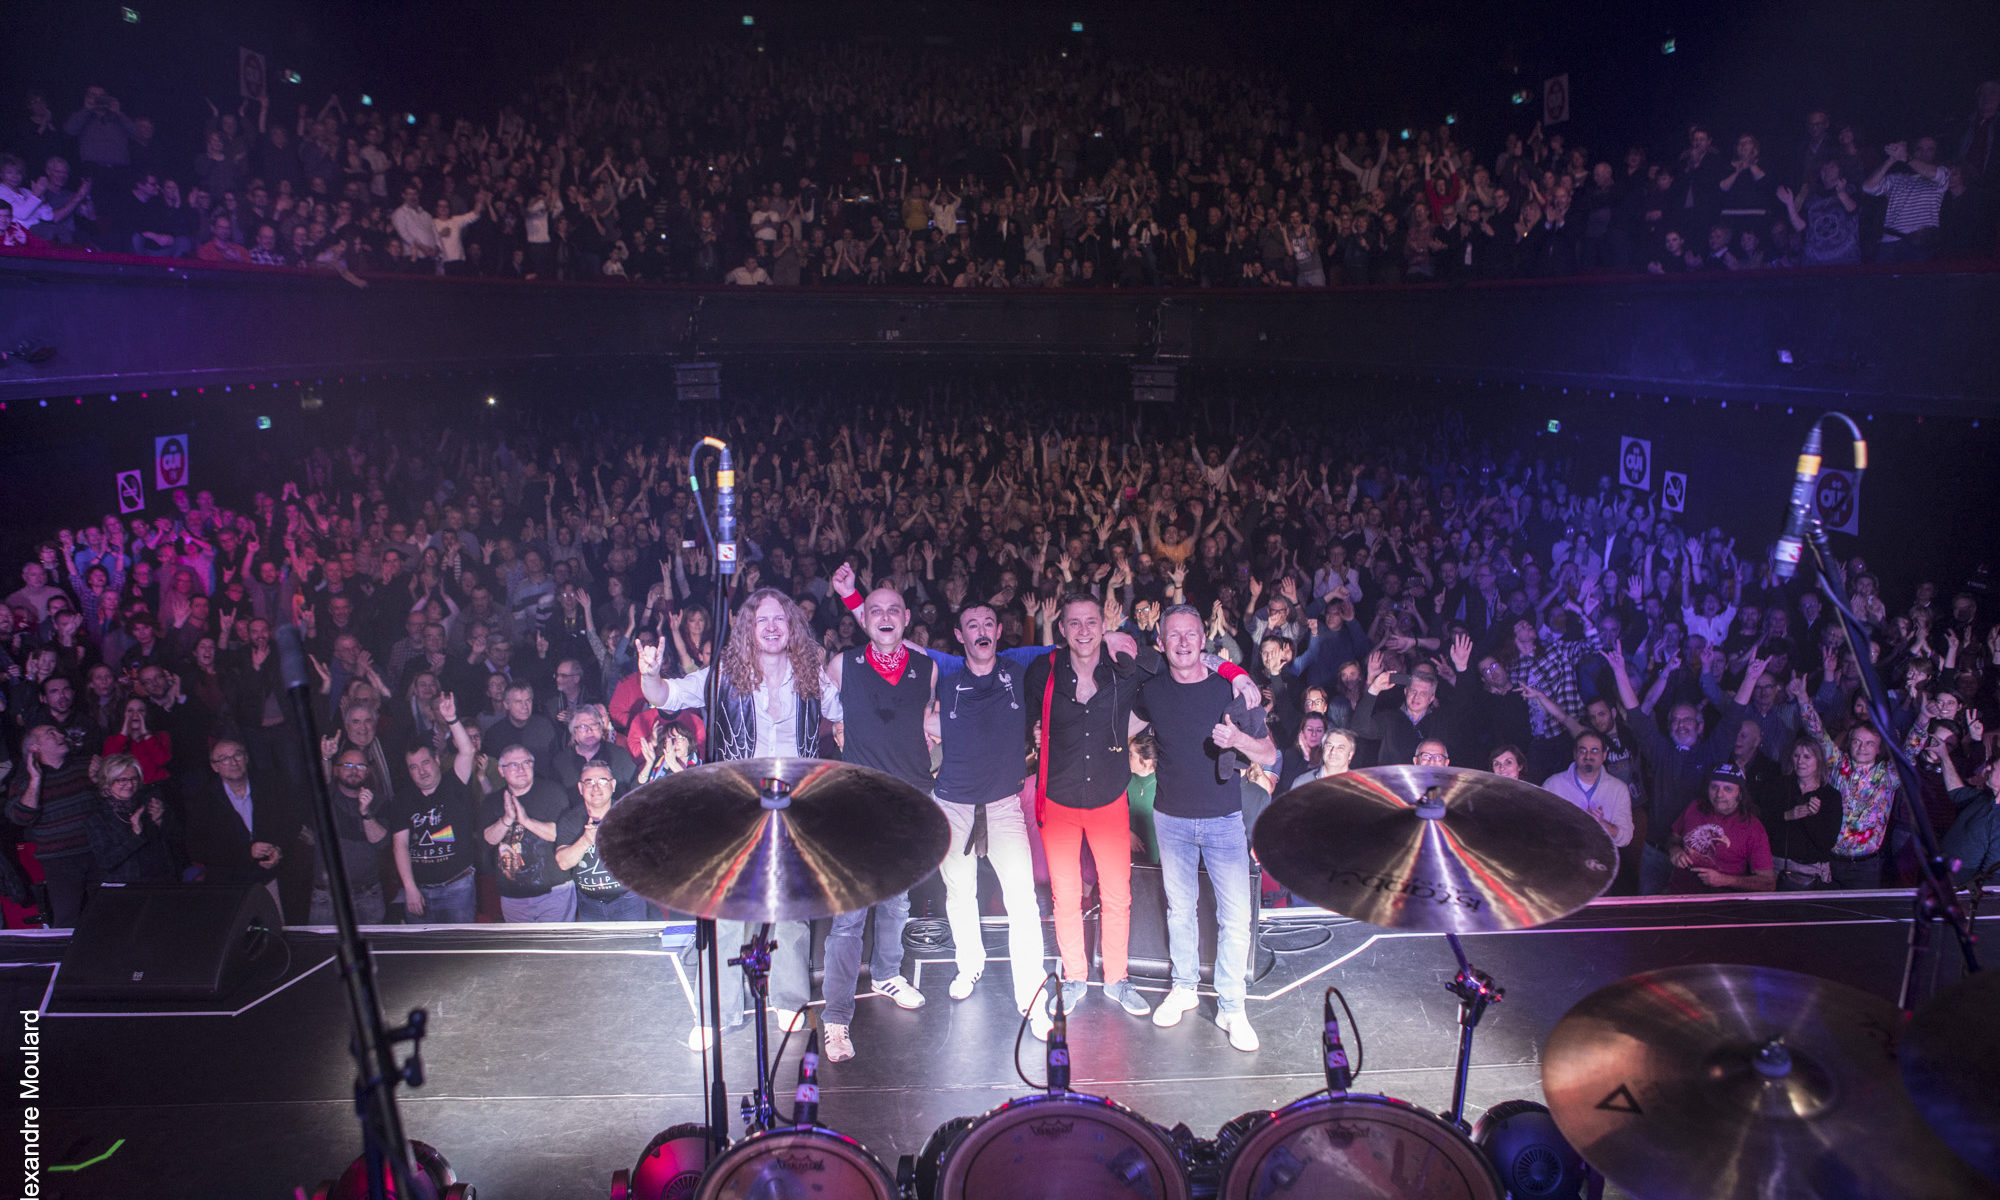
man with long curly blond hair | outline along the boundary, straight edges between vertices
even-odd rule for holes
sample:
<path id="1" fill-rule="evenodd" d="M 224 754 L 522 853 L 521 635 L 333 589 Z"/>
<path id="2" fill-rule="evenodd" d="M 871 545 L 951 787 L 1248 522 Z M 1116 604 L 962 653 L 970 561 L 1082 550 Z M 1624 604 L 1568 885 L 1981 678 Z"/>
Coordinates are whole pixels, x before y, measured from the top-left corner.
<path id="1" fill-rule="evenodd" d="M 822 722 L 838 723 L 844 718 L 839 691 L 823 671 L 823 654 L 800 607 L 783 593 L 767 587 L 751 593 L 737 612 L 720 656 L 721 680 L 713 710 L 707 714 L 714 760 L 757 758 L 822 757 Z M 797 1028 L 810 996 L 809 929 L 805 922 L 780 922 L 775 926 L 769 995 L 779 1026 Z M 705 707 L 710 666 L 673 680 L 659 677 L 662 655 L 658 646 L 640 648 L 640 685 L 649 703 L 668 712 Z M 747 923 L 720 919 L 717 923 L 718 946 L 727 948 L 747 942 Z M 731 1029 L 746 1021 L 749 996 L 746 986 L 736 1007 L 724 1017 Z M 690 1049 L 705 1049 L 704 1030 L 697 1028 L 689 1036 Z"/>

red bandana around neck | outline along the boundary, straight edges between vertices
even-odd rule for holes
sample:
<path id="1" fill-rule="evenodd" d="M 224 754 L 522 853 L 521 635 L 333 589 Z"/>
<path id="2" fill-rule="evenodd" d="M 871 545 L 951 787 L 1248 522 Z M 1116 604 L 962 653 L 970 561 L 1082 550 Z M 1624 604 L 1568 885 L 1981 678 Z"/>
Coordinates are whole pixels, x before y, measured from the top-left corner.
<path id="1" fill-rule="evenodd" d="M 907 647 L 899 645 L 892 654 L 884 656 L 871 643 L 866 649 L 868 663 L 891 687 L 897 684 L 908 664 L 909 654 Z"/>

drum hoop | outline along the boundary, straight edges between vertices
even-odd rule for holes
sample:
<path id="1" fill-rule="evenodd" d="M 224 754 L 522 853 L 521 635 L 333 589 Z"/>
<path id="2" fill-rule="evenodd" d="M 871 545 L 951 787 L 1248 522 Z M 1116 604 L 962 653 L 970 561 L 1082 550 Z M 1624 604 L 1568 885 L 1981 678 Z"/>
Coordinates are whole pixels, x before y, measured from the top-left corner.
<path id="1" fill-rule="evenodd" d="M 883 1200 L 895 1200 L 898 1193 L 893 1177 L 878 1159 L 857 1139 L 828 1128 L 816 1126 L 782 1126 L 750 1133 L 716 1157 L 705 1172 L 696 1200 L 712 1200 L 730 1168 L 742 1161 L 759 1158 L 784 1149 L 779 1139 L 797 1139 L 801 1145 L 828 1148 L 846 1161 L 863 1166 L 881 1186 Z"/>
<path id="2" fill-rule="evenodd" d="M 985 1141 L 975 1142 L 982 1131 L 997 1128 L 999 1122 L 1012 1113 L 1070 1109 L 1084 1112 L 1134 1133 L 1133 1140 L 1151 1145 L 1159 1161 L 1170 1168 L 1162 1173 L 1163 1200 L 1186 1200 L 1190 1196 L 1184 1163 L 1172 1140 L 1159 1127 L 1130 1108 L 1108 1098 L 1077 1092 L 1053 1092 L 1021 1097 L 1007 1101 L 981 1115 L 956 1139 L 939 1162 L 937 1180 L 938 1200 L 946 1200 L 953 1190 L 964 1187 L 963 1166 L 968 1152 L 983 1148 Z"/>
<path id="3" fill-rule="evenodd" d="M 1490 1200 L 1500 1200 L 1506 1192 L 1487 1155 L 1461 1130 L 1430 1111 L 1407 1101 L 1383 1095 L 1348 1093 L 1337 1096 L 1322 1092 L 1302 1098 L 1263 1116 L 1245 1134 L 1223 1162 L 1221 1198 L 1229 1200 L 1248 1194 L 1248 1180 L 1239 1181 L 1238 1172 L 1262 1158 L 1272 1143 L 1296 1127 L 1314 1124 L 1313 1114 L 1336 1114 L 1351 1107 L 1358 1115 L 1397 1114 L 1389 1123 L 1410 1121 L 1409 1129 L 1435 1129 L 1462 1148 L 1464 1161 L 1474 1165 L 1469 1173 L 1486 1183 Z M 1478 1196 L 1476 1180 L 1473 1193 Z"/>

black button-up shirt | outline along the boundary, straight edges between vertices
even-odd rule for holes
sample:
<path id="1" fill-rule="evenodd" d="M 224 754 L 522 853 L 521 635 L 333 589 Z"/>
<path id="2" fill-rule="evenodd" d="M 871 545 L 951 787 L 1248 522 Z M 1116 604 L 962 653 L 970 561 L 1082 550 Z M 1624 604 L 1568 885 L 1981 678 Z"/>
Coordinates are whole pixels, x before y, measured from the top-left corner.
<path id="1" fill-rule="evenodd" d="M 1109 805 L 1125 792 L 1131 774 L 1126 742 L 1130 718 L 1140 684 L 1159 671 L 1162 660 L 1157 651 L 1145 646 L 1138 661 L 1123 655 L 1114 660 L 1109 651 L 1101 652 L 1094 673 L 1098 688 L 1087 703 L 1077 703 L 1077 675 L 1067 648 L 1054 651 L 1055 689 L 1050 701 L 1049 727 L 1044 735 L 1048 748 L 1047 794 L 1051 802 L 1072 808 L 1091 809 Z M 1033 720 L 1039 720 L 1051 669 L 1051 656 L 1043 655 L 1031 662 L 1025 684 Z"/>

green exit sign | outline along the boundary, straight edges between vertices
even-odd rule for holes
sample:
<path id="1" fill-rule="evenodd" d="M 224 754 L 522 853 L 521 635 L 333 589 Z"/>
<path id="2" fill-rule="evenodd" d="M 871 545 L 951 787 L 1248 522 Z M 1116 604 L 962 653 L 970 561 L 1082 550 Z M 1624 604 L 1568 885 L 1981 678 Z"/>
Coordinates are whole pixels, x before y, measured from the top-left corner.
<path id="1" fill-rule="evenodd" d="M 1551 419 L 1546 422 L 1546 432 L 1550 434 L 1558 434 L 1561 430 L 1561 422 L 1556 419 Z"/>

